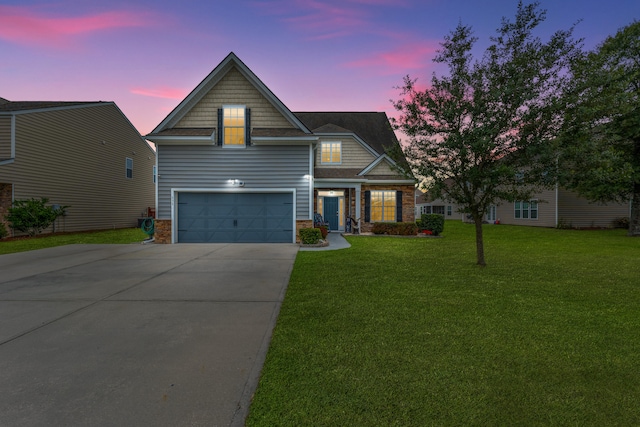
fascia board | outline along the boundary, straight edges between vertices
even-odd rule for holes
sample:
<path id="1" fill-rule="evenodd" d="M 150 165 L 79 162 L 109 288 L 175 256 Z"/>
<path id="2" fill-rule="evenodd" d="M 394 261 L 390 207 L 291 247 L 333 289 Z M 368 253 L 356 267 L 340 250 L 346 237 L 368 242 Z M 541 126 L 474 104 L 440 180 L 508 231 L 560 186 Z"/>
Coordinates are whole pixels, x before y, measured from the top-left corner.
<path id="1" fill-rule="evenodd" d="M 147 137 L 147 139 L 153 142 L 158 145 L 164 145 L 162 144 L 171 145 L 214 145 L 215 141 L 212 137 L 192 136 L 185 136 L 181 137 L 177 136 L 157 136 L 155 137 Z"/>
<path id="2" fill-rule="evenodd" d="M 290 123 L 307 133 L 311 133 L 301 121 L 284 105 L 236 55 L 232 52 L 171 112 L 151 133 L 157 133 L 166 128 L 170 128 L 176 124 L 190 109 L 194 105 L 225 76 L 228 71 L 235 65 L 242 75 L 250 81 L 262 95 L 266 97 L 279 112 L 285 116 Z"/>
<path id="3" fill-rule="evenodd" d="M 20 115 L 33 113 L 37 113 L 57 111 L 84 108 L 99 106 L 112 105 L 116 106 L 114 102 L 97 102 L 93 103 L 88 103 L 77 105 L 63 106 L 51 107 L 35 109 L 30 109 L 13 111 L 5 112 L 0 113 L 0 115 Z"/>
<path id="4" fill-rule="evenodd" d="M 382 156 L 372 148 L 362 139 L 355 133 L 316 133 L 322 138 L 337 138 L 352 137 L 357 142 L 361 145 L 373 156 L 377 158 L 377 157 Z"/>
<path id="5" fill-rule="evenodd" d="M 395 166 L 396 164 L 388 155 L 384 154 L 380 156 L 366 167 L 360 172 L 359 171 L 358 175 L 365 175 L 372 170 L 380 163 L 384 160 L 385 160 L 391 164 L 391 166 Z"/>
<path id="6" fill-rule="evenodd" d="M 280 145 L 284 144 L 289 145 L 306 145 L 317 142 L 318 137 L 312 136 L 306 137 L 280 137 L 282 138 L 274 137 L 252 137 L 250 142 L 254 145 L 260 145 L 264 146 L 269 145 Z"/>

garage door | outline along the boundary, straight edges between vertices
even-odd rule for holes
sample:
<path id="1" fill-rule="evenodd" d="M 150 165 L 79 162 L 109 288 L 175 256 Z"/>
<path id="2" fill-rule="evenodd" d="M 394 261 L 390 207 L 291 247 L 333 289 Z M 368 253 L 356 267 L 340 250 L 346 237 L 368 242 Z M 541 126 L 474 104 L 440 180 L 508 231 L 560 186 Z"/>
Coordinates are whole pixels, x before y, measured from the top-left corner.
<path id="1" fill-rule="evenodd" d="M 293 239 L 293 193 L 195 193 L 179 192 L 178 197 L 178 242 L 185 243 L 261 243 L 265 242 L 274 243 L 291 243 Z"/>

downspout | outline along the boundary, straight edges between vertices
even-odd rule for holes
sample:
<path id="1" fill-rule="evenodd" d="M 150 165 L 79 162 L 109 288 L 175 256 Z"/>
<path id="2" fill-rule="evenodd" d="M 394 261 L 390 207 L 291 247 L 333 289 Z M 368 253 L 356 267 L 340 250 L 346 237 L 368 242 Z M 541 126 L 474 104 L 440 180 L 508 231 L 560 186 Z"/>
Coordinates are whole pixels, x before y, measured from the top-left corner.
<path id="1" fill-rule="evenodd" d="M 559 187 L 558 182 L 556 182 L 555 189 L 555 226 L 557 229 L 559 222 L 559 216 L 558 206 L 559 194 L 558 196 L 559 191 Z"/>
<path id="2" fill-rule="evenodd" d="M 309 190 L 308 188 L 309 194 L 309 219 L 313 221 L 314 203 L 315 205 L 314 194 L 314 175 L 313 170 L 314 154 L 313 143 L 309 143 Z"/>

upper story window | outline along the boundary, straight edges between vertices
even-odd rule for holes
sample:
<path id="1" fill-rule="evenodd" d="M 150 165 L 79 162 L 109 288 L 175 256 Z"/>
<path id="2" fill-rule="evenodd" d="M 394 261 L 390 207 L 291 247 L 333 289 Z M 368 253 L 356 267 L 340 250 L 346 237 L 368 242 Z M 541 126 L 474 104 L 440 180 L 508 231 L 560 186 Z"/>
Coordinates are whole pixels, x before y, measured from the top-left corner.
<path id="1" fill-rule="evenodd" d="M 132 179 L 133 171 L 133 159 L 130 158 L 126 158 L 126 178 L 131 179 Z"/>
<path id="2" fill-rule="evenodd" d="M 226 146 L 245 146 L 245 107 L 238 105 L 229 105 L 223 107 L 223 144 Z"/>
<path id="3" fill-rule="evenodd" d="M 321 164 L 341 164 L 341 142 L 321 142 Z"/>

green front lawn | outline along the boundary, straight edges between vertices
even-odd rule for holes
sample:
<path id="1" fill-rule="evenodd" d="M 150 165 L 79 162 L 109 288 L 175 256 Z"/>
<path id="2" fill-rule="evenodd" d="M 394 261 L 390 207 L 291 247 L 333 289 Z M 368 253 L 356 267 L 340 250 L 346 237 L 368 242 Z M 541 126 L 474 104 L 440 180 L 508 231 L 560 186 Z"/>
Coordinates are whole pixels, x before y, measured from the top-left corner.
<path id="1" fill-rule="evenodd" d="M 640 239 L 627 238 L 623 230 L 579 231 L 507 226 L 485 226 L 487 268 L 475 266 L 474 226 L 448 220 L 442 238 L 349 237 L 352 248 L 333 252 L 299 252 L 247 424 L 251 426 L 339 426 L 570 425 L 575 426 L 640 425 Z"/>
<path id="2" fill-rule="evenodd" d="M 51 234 L 29 238 L 24 238 L 12 240 L 0 240 L 0 255 L 4 254 L 27 251 L 71 244 L 118 244 L 139 243 L 150 237 L 138 228 L 129 228 L 127 229 L 120 229 L 101 231 L 66 234 Z"/>

